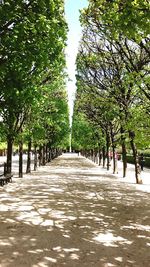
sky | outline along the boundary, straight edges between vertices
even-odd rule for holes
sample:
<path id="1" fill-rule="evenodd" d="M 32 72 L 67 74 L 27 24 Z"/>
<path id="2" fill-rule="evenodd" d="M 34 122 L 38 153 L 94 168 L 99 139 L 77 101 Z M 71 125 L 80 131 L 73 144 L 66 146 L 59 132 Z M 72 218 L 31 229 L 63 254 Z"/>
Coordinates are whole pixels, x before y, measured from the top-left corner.
<path id="1" fill-rule="evenodd" d="M 87 7 L 88 3 L 88 0 L 65 0 L 65 14 L 69 29 L 68 35 L 68 39 L 66 53 L 67 67 L 67 71 L 69 76 L 69 80 L 67 84 L 67 89 L 69 102 L 70 116 L 70 123 L 72 123 L 73 108 L 73 104 L 75 96 L 76 87 L 75 85 L 76 81 L 75 76 L 75 71 L 76 67 L 75 65 L 76 57 L 79 45 L 79 42 L 81 38 L 82 29 L 79 20 L 79 14 L 80 16 L 79 10 L 85 7 Z"/>

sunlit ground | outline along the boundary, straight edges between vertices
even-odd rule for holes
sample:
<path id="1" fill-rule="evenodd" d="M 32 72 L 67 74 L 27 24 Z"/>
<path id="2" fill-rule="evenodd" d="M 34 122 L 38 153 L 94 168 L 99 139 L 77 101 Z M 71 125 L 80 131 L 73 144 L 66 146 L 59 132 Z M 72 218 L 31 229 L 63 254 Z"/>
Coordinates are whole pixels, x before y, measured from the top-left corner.
<path id="1" fill-rule="evenodd" d="M 12 183 L 0 188 L 0 216 L 1 220 L 0 227 L 0 267 L 47 267 L 51 266 L 56 267 L 115 267 L 119 266 L 124 267 L 150 267 L 150 216 L 149 212 L 150 200 L 148 191 L 150 185 L 137 185 L 117 176 L 110 175 L 104 170 L 85 159 L 74 154 L 66 154 L 55 160 L 47 166 L 38 168 L 38 172 L 34 172 L 30 175 L 25 175 L 22 179 L 15 176 Z M 17 163 L 13 166 L 15 170 Z"/>

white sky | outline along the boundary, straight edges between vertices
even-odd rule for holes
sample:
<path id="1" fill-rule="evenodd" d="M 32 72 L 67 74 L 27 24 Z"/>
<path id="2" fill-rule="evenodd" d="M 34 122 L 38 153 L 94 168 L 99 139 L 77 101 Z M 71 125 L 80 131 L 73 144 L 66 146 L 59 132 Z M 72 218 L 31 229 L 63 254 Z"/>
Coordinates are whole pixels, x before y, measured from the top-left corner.
<path id="1" fill-rule="evenodd" d="M 75 96 L 76 87 L 75 85 L 76 81 L 75 76 L 75 71 L 76 67 L 75 64 L 79 43 L 79 41 L 81 37 L 81 31 L 82 31 L 79 20 L 79 9 L 81 9 L 87 6 L 88 4 L 88 0 L 65 0 L 65 9 L 66 19 L 69 27 L 68 38 L 66 53 L 67 67 L 69 78 L 72 81 L 68 81 L 67 86 L 68 95 L 70 112 L 70 122 L 72 123 L 73 108 L 73 104 Z"/>

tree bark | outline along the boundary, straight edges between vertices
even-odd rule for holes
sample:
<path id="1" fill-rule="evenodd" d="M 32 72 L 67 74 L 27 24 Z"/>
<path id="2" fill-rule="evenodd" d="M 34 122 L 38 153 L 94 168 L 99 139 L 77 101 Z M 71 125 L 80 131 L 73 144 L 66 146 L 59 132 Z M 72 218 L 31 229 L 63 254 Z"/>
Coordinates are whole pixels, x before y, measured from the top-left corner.
<path id="1" fill-rule="evenodd" d="M 114 174 L 118 173 L 118 169 L 117 166 L 118 168 L 117 163 L 117 159 L 118 161 L 117 156 L 116 148 L 113 144 L 112 146 L 113 156 L 113 174 Z"/>
<path id="2" fill-rule="evenodd" d="M 48 158 L 48 162 L 51 162 L 51 148 L 49 146 Z"/>
<path id="3" fill-rule="evenodd" d="M 12 155 L 13 143 L 13 139 L 11 135 L 8 135 L 7 138 L 7 172 L 9 175 L 12 171 Z"/>
<path id="4" fill-rule="evenodd" d="M 101 165 L 102 155 L 102 154 L 100 147 L 98 152 L 99 162 L 99 167 Z"/>
<path id="5" fill-rule="evenodd" d="M 107 164 L 107 170 L 109 170 L 110 166 L 110 160 L 109 155 L 110 141 L 110 137 L 108 131 L 106 134 L 106 150 Z"/>
<path id="6" fill-rule="evenodd" d="M 121 140 L 122 150 L 122 154 L 123 168 L 123 177 L 126 177 L 127 167 L 127 154 L 125 140 L 124 134 L 125 132 L 123 128 L 122 126 L 120 132 L 121 130 Z"/>
<path id="7" fill-rule="evenodd" d="M 42 162 L 42 146 L 40 144 L 39 151 L 39 155 L 38 160 L 39 158 L 39 166 L 41 166 Z"/>
<path id="8" fill-rule="evenodd" d="M 117 167 L 117 160 L 116 147 L 114 137 L 114 135 L 113 130 L 111 125 L 111 139 L 112 145 L 113 159 L 113 174 L 117 173 L 118 172 Z"/>
<path id="9" fill-rule="evenodd" d="M 97 150 L 93 149 L 93 162 L 96 163 L 96 151 Z"/>
<path id="10" fill-rule="evenodd" d="M 142 180 L 140 175 L 141 171 L 140 168 L 138 155 L 136 146 L 134 141 L 135 135 L 134 131 L 129 130 L 131 131 L 129 131 L 130 142 L 133 153 L 135 168 L 135 173 L 136 183 L 138 184 L 142 184 Z"/>
<path id="11" fill-rule="evenodd" d="M 48 151 L 49 147 L 48 149 L 48 144 L 46 144 L 46 164 L 48 161 Z"/>
<path id="12" fill-rule="evenodd" d="M 22 139 L 19 143 L 19 178 L 22 178 L 23 176 L 23 144 Z"/>
<path id="13" fill-rule="evenodd" d="M 97 165 L 98 163 L 98 152 L 96 147 L 95 154 L 95 161 Z"/>
<path id="14" fill-rule="evenodd" d="M 34 171 L 38 170 L 37 169 L 37 145 L 35 145 L 34 148 Z"/>
<path id="15" fill-rule="evenodd" d="M 31 139 L 28 143 L 28 149 L 27 160 L 27 164 L 26 173 L 31 173 Z"/>
<path id="16" fill-rule="evenodd" d="M 103 169 L 105 167 L 106 157 L 105 146 L 103 146 L 102 150 L 103 164 Z"/>
<path id="17" fill-rule="evenodd" d="M 42 161 L 42 165 L 45 166 L 46 164 L 46 148 L 44 144 L 43 146 L 43 151 L 42 155 L 43 153 Z"/>

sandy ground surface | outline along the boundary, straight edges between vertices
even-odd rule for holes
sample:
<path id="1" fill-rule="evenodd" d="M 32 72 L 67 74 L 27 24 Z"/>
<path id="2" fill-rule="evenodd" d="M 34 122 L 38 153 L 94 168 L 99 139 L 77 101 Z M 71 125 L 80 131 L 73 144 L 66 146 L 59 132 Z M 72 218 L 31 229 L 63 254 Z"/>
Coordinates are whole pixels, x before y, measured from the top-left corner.
<path id="1" fill-rule="evenodd" d="M 136 185 L 132 167 L 131 165 L 129 168 L 127 179 L 121 178 L 121 163 L 119 163 L 117 175 L 113 175 L 105 170 L 86 159 L 79 157 L 75 154 L 64 154 L 46 166 L 38 168 L 38 172 L 34 172 L 30 175 L 26 175 L 21 179 L 14 175 L 13 182 L 0 188 L 0 267 L 91 267 L 150 267 L 150 216 L 149 212 L 150 200 L 150 171 L 145 169 L 142 174 L 144 182 L 144 185 Z M 18 164 L 14 161 L 14 168 Z"/>

